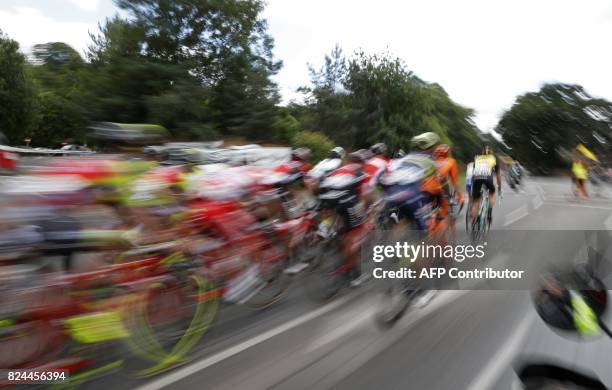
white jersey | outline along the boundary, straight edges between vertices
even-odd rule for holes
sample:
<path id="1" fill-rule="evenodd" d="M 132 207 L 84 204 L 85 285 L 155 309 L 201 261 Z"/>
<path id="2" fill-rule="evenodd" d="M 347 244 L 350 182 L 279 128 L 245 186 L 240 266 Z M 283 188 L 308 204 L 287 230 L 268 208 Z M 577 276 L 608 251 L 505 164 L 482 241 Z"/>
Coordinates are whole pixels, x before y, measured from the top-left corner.
<path id="1" fill-rule="evenodd" d="M 326 176 L 333 171 L 339 168 L 342 164 L 342 160 L 338 158 L 328 158 L 321 161 L 317 164 L 307 173 L 307 177 L 316 180 L 320 180 Z"/>
<path id="2" fill-rule="evenodd" d="M 472 162 L 471 162 L 467 164 L 467 165 L 465 178 L 466 182 L 471 182 L 473 174 L 474 167 L 474 163 Z"/>

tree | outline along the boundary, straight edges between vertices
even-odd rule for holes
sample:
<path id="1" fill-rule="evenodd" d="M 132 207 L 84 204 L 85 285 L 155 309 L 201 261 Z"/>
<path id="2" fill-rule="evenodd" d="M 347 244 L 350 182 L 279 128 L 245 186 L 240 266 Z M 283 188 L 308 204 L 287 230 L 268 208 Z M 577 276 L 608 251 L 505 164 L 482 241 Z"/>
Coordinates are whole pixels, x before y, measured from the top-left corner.
<path id="1" fill-rule="evenodd" d="M 11 144 L 22 144 L 24 136 L 28 135 L 32 122 L 32 112 L 34 105 L 34 96 L 31 84 L 28 79 L 26 73 L 26 59 L 19 51 L 19 44 L 7 36 L 0 29 L 0 131 L 4 133 Z"/>
<path id="2" fill-rule="evenodd" d="M 539 91 L 527 93 L 518 97 L 512 107 L 505 112 L 497 126 L 496 131 L 501 134 L 506 145 L 510 146 L 510 154 L 535 173 L 547 173 L 554 169 L 566 166 L 559 153 L 563 149 L 573 149 L 578 143 L 582 143 L 601 155 L 609 154 L 609 146 L 612 139 L 611 129 L 612 121 L 612 103 L 605 100 L 592 98 L 580 85 L 562 84 L 544 84 Z"/>
<path id="3" fill-rule="evenodd" d="M 209 102 L 214 127 L 222 134 L 240 135 L 255 138 L 266 138 L 271 133 L 279 97 L 276 85 L 269 79 L 281 68 L 281 62 L 274 60 L 272 52 L 274 40 L 267 34 L 267 23 L 259 17 L 265 3 L 258 0 L 209 0 L 203 1 L 181 0 L 171 2 L 164 0 L 116 0 L 117 5 L 130 14 L 130 25 L 136 30 L 142 31 L 142 38 L 137 46 L 140 53 L 148 58 L 186 67 L 199 81 L 202 85 L 212 89 Z"/>
<path id="4" fill-rule="evenodd" d="M 290 142 L 301 128 L 299 121 L 291 114 L 289 109 L 285 107 L 279 109 L 275 120 L 273 125 L 274 131 L 274 138 L 280 141 L 285 142 Z"/>
<path id="5" fill-rule="evenodd" d="M 86 142 L 85 135 L 85 130 L 87 123 L 81 106 L 76 102 L 70 99 L 60 96 L 53 92 L 42 92 L 37 97 L 37 124 L 32 133 L 32 146 L 55 147 L 59 147 L 64 141 L 76 142 L 82 144 Z"/>
<path id="6" fill-rule="evenodd" d="M 29 75 L 35 87 L 36 97 L 36 107 L 30 114 L 35 119 L 30 134 L 32 138 L 32 145 L 37 146 L 54 147 L 69 139 L 81 143 L 85 142 L 85 131 L 88 121 L 88 109 L 90 105 L 86 98 L 87 94 L 84 88 L 84 84 L 88 78 L 87 71 L 87 64 L 73 48 L 61 41 L 34 45 L 32 54 L 34 59 L 29 68 Z"/>
<path id="7" fill-rule="evenodd" d="M 116 17 L 102 26 L 100 34 L 92 37 L 93 42 L 88 55 L 95 73 L 92 91 L 100 91 L 95 95 L 97 111 L 93 117 L 125 121 L 161 121 L 168 124 L 169 129 L 177 136 L 191 138 L 201 136 L 206 138 L 215 134 L 240 135 L 255 138 L 268 138 L 273 130 L 279 98 L 276 85 L 269 79 L 282 66 L 272 56 L 273 40 L 267 33 L 266 23 L 259 16 L 264 4 L 257 0 L 203 1 L 181 0 L 171 2 L 166 0 L 142 0 L 128 1 L 116 0 L 117 5 L 130 16 L 126 19 Z M 183 118 L 164 112 L 182 105 Z M 188 96 L 193 97 L 193 103 L 185 101 Z"/>
<path id="8" fill-rule="evenodd" d="M 306 94 L 305 107 L 291 106 L 292 110 L 304 128 L 313 128 L 323 132 L 339 143 L 350 148 L 361 148 L 383 141 L 392 149 L 407 148 L 412 137 L 422 132 L 431 131 L 438 133 L 444 142 L 454 144 L 457 158 L 468 159 L 472 157 L 479 139 L 477 129 L 472 120 L 473 111 L 453 102 L 441 86 L 425 82 L 409 71 L 403 61 L 386 53 L 374 55 L 358 52 L 349 59 L 345 59 L 337 45 L 325 59 L 323 67 L 317 71 L 311 67 L 311 86 L 300 89 Z"/>
<path id="9" fill-rule="evenodd" d="M 158 123 L 171 130 L 172 135 L 177 139 L 190 140 L 207 140 L 217 138 L 219 135 L 212 125 L 210 119 L 210 110 L 207 104 L 209 97 L 209 91 L 201 87 L 196 83 L 188 83 L 181 81 L 164 92 L 160 94 L 148 97 L 146 103 L 149 114 L 148 120 L 154 123 Z"/>

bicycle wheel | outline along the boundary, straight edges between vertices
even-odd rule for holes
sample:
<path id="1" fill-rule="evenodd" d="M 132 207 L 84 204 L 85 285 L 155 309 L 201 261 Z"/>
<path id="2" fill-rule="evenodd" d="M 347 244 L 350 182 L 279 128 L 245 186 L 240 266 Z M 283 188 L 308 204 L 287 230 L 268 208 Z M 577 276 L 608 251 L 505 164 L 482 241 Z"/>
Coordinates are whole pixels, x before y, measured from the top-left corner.
<path id="1" fill-rule="evenodd" d="M 423 281 L 415 279 L 395 278 L 384 281 L 382 300 L 380 304 L 380 309 L 375 317 L 377 325 L 385 329 L 390 328 L 403 317 L 416 298 L 424 291 Z M 398 225 L 390 232 L 391 236 L 391 242 L 421 242 L 424 238 L 422 233 L 412 230 L 406 230 L 409 226 L 402 225 Z M 418 272 L 419 266 L 423 264 L 424 258 L 420 257 L 413 262 L 407 258 L 394 258 L 390 261 L 392 269 L 397 270 L 404 268 L 410 268 Z"/>
<path id="2" fill-rule="evenodd" d="M 283 250 L 276 245 L 271 246 L 258 252 L 258 258 L 257 263 L 259 266 L 258 271 L 260 280 L 259 285 L 255 287 L 251 295 L 244 303 L 247 307 L 257 310 L 261 310 L 270 306 L 282 299 L 290 284 L 293 276 L 285 272 L 287 263 L 286 254 Z"/>
<path id="3" fill-rule="evenodd" d="M 471 228 L 470 235 L 473 242 L 477 242 L 481 240 L 488 231 L 488 222 L 489 194 L 488 189 L 483 185 L 481 188 L 481 197 L 479 203 L 477 215 L 475 220 L 471 224 Z"/>
<path id="4" fill-rule="evenodd" d="M 306 277 L 306 285 L 308 295 L 315 300 L 321 302 L 329 301 L 338 294 L 344 282 L 344 274 L 341 269 L 344 261 L 341 251 L 339 239 L 335 238 L 321 243 L 319 249 L 318 255 L 309 272 Z"/>
<path id="5" fill-rule="evenodd" d="M 210 326 L 216 315 L 219 303 L 219 292 L 213 284 L 194 272 L 183 275 L 172 275 L 164 280 L 149 284 L 146 289 L 146 299 L 131 310 L 127 321 L 130 331 L 130 337 L 125 341 L 135 357 L 126 363 L 128 370 L 132 375 L 140 377 L 154 375 L 188 361 L 190 356 Z"/>
<path id="6" fill-rule="evenodd" d="M 380 304 L 380 309 L 375 317 L 377 324 L 384 329 L 388 329 L 401 319 L 407 310 L 411 303 L 410 297 L 407 293 L 407 287 L 404 280 L 393 280 L 390 284 L 384 291 L 382 296 L 382 300 Z"/>

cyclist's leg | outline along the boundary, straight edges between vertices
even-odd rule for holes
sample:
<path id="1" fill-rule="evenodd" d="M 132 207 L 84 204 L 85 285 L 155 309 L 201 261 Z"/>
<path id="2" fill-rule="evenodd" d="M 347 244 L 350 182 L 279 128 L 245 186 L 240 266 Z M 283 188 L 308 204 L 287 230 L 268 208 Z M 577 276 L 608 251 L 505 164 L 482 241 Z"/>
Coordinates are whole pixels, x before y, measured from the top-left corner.
<path id="1" fill-rule="evenodd" d="M 490 224 L 492 220 L 492 211 L 495 204 L 496 196 L 495 186 L 493 181 L 493 177 L 492 177 L 486 181 L 486 185 L 489 191 L 489 207 L 487 211 L 487 215 L 488 223 Z"/>
<path id="2" fill-rule="evenodd" d="M 482 180 L 480 179 L 473 179 L 471 187 L 471 194 L 470 198 L 471 206 L 469 211 L 472 223 L 474 221 L 477 215 L 478 210 L 480 203 L 481 194 Z"/>

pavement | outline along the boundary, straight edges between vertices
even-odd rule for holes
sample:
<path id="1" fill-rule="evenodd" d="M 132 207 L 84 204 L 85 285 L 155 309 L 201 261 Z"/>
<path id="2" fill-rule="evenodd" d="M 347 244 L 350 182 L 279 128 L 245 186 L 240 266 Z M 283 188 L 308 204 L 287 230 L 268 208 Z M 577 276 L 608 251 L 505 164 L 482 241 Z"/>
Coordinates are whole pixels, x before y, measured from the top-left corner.
<path id="1" fill-rule="evenodd" d="M 135 380 L 118 376 L 107 376 L 87 385 L 90 389 L 139 390 L 173 389 L 435 389 L 518 389 L 514 367 L 529 362 L 551 361 L 592 373 L 612 387 L 612 375 L 608 358 L 612 352 L 612 340 L 600 339 L 586 342 L 563 336 L 548 328 L 537 316 L 526 288 L 511 291 L 471 290 L 442 290 L 424 307 L 411 309 L 394 327 L 383 329 L 376 324 L 375 318 L 382 298 L 370 284 L 354 289 L 346 289 L 334 300 L 324 305 L 307 298 L 304 276 L 298 275 L 284 300 L 264 311 L 254 311 L 238 306 L 223 306 L 192 361 L 162 375 L 146 380 Z M 494 210 L 492 236 L 508 231 L 525 235 L 524 241 L 512 243 L 526 253 L 563 258 L 581 256 L 565 239 L 557 242 L 529 240 L 527 232 L 612 230 L 612 192 L 610 187 L 599 188 L 596 196 L 587 201 L 578 201 L 572 196 L 570 180 L 557 178 L 528 178 L 519 193 L 506 189 L 502 201 Z M 518 267 L 537 258 L 516 257 L 507 246 L 500 244 L 498 253 L 491 259 L 496 265 Z"/>

